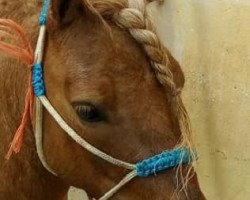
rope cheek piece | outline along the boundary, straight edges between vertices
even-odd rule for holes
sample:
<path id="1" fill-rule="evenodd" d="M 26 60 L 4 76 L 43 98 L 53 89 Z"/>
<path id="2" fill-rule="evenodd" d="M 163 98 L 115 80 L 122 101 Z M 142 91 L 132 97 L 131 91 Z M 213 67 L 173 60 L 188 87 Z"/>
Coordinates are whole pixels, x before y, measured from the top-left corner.
<path id="1" fill-rule="evenodd" d="M 137 177 L 146 177 L 157 174 L 158 172 L 163 171 L 181 164 L 185 164 L 190 163 L 195 159 L 193 155 L 194 153 L 190 150 L 184 147 L 175 148 L 169 151 L 165 151 L 135 164 L 132 164 L 115 158 L 96 148 L 90 144 L 76 133 L 64 120 L 60 115 L 54 108 L 46 97 L 44 84 L 43 77 L 43 64 L 42 66 L 46 31 L 46 22 L 48 9 L 50 4 L 50 0 L 45 0 L 44 3 L 39 21 L 40 29 L 36 48 L 35 53 L 35 63 L 32 70 L 32 83 L 35 96 L 36 115 L 35 120 L 35 136 L 37 152 L 40 160 L 44 167 L 50 172 L 56 176 L 57 174 L 50 167 L 47 163 L 43 151 L 42 140 L 42 136 L 43 108 L 45 108 L 64 131 L 77 143 L 85 149 L 91 153 L 112 164 L 130 170 L 130 172 L 115 186 L 107 192 L 101 197 L 97 200 L 106 200 L 113 196 L 122 187 L 134 178 Z"/>

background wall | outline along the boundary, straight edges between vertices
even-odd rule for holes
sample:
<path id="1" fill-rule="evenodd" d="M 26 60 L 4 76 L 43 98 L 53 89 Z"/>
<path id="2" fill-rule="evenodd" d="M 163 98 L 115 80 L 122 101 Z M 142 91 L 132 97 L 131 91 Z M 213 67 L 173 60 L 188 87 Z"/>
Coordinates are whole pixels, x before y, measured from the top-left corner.
<path id="1" fill-rule="evenodd" d="M 158 30 L 160 36 L 176 58 L 181 64 L 186 76 L 186 84 L 184 92 L 184 99 L 192 121 L 195 140 L 198 148 L 199 158 L 197 169 L 201 186 L 208 200 L 246 200 L 250 199 L 250 88 L 250 0 L 166 0 L 163 6 L 152 5 L 152 11 Z"/>
<path id="2" fill-rule="evenodd" d="M 209 200 L 246 200 L 250 199 L 250 88 L 250 0 L 167 0 L 163 6 L 154 6 L 154 12 L 161 13 L 154 16 L 161 37 L 184 69 L 186 77 L 186 84 L 184 92 L 184 99 L 192 121 L 195 139 L 200 157 L 197 168 L 201 185 L 208 199 Z"/>

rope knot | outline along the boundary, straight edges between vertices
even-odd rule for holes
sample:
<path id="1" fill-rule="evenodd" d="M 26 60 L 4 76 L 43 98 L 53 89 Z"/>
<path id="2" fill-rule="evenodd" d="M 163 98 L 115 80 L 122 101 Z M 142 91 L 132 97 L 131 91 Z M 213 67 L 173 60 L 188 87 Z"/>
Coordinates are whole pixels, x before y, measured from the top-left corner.
<path id="1" fill-rule="evenodd" d="M 41 96 L 45 94 L 45 89 L 44 85 L 43 76 L 42 64 L 36 64 L 33 66 L 32 83 L 35 95 L 37 96 Z"/>

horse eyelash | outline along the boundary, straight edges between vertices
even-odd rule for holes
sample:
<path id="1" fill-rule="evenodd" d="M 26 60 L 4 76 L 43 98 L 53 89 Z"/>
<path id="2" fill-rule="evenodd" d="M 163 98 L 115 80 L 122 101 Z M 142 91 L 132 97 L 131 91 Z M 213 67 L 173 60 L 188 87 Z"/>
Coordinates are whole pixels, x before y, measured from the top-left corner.
<path id="1" fill-rule="evenodd" d="M 90 103 L 77 103 L 73 106 L 76 112 L 81 119 L 81 120 L 89 122 L 98 122 L 105 121 L 106 119 L 105 115 L 102 111 L 102 110 L 97 107 L 99 106 L 96 106 Z M 90 118 L 89 120 L 87 114 L 91 114 L 91 112 L 96 112 L 93 114 L 95 114 L 92 119 Z M 85 117 L 86 114 L 86 119 Z M 82 114 L 84 115 L 81 115 Z"/>

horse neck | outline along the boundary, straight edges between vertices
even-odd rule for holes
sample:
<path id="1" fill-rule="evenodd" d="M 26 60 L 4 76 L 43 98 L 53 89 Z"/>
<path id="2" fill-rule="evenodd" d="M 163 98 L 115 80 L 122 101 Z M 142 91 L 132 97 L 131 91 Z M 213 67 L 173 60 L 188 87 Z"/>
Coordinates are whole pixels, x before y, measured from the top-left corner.
<path id="1" fill-rule="evenodd" d="M 19 200 L 42 200 L 46 199 L 51 200 L 62 200 L 67 192 L 68 186 L 45 170 L 39 160 L 36 151 L 34 136 L 31 125 L 26 128 L 24 143 L 20 153 L 13 156 L 8 162 L 4 159 L 9 147 L 9 145 L 19 125 L 23 112 L 25 95 L 27 88 L 29 71 L 26 66 L 13 59 L 9 59 L 0 54 L 0 57 L 0 117 L 0 139 L 1 143 L 0 148 L 0 199 Z M 13 1 L 10 5 L 8 0 L 5 7 L 1 8 L 0 14 L 0 18 L 9 18 L 14 20 L 23 25 L 26 30 L 32 30 L 33 32 L 28 33 L 34 44 L 37 36 L 38 29 L 37 22 L 40 6 L 37 6 L 37 10 L 34 10 L 34 6 L 37 2 L 27 6 L 29 3 L 26 4 L 26 13 L 24 10 L 23 1 L 16 0 L 14 4 Z M 30 15 L 27 17 L 27 10 L 29 6 L 31 6 Z"/>
<path id="2" fill-rule="evenodd" d="M 0 151 L 0 199 L 8 199 L 12 200 L 17 199 L 21 200 L 23 199 L 27 200 L 35 199 L 39 200 L 48 199 L 62 199 L 66 193 L 68 188 L 63 182 L 46 171 L 41 164 L 36 153 L 36 149 L 35 145 L 34 136 L 31 125 L 26 128 L 25 138 L 23 146 L 20 153 L 13 156 L 8 162 L 4 158 L 8 150 L 9 145 L 20 122 L 24 106 L 24 102 L 25 92 L 27 88 L 28 76 L 29 71 L 20 63 L 9 59 L 4 59 L 0 57 L 0 106 L 1 110 L 0 115 L 0 142 L 1 140 Z"/>

